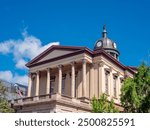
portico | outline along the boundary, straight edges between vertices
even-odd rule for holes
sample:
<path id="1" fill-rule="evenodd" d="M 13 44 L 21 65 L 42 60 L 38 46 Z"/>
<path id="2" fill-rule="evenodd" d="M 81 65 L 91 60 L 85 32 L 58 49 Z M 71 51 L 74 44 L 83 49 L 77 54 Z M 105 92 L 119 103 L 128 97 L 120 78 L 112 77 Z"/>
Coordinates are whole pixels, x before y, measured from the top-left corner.
<path id="1" fill-rule="evenodd" d="M 73 98 L 75 98 L 84 97 L 89 98 L 89 94 L 90 93 L 86 94 L 86 81 L 87 69 L 87 65 L 89 66 L 91 63 L 85 59 L 81 59 L 81 60 L 71 62 L 67 64 L 60 64 L 55 66 L 57 67 L 50 67 L 45 69 L 39 70 L 33 71 L 35 72 L 30 72 L 28 78 L 29 78 L 28 97 L 34 96 L 38 97 L 40 95 L 41 87 L 43 87 L 44 86 L 40 86 L 40 82 L 45 82 L 46 80 L 46 86 L 44 89 L 45 94 L 59 94 L 60 95 L 65 94 Z M 55 80 L 55 91 L 54 91 L 51 93 L 51 78 L 54 77 L 58 80 Z M 76 86 L 79 84 L 83 84 L 79 86 L 82 86 L 82 94 L 81 92 L 78 96 L 78 92 L 80 88 Z M 47 79 L 43 81 L 40 77 L 41 72 L 42 73 L 45 73 L 44 78 Z M 80 75 L 82 75 L 82 82 L 81 82 L 76 78 Z M 31 91 L 33 88 L 34 87 L 35 89 L 35 94 L 31 93 Z M 64 80 L 66 81 L 63 85 L 63 75 L 65 75 L 65 76 Z M 66 93 L 63 93 L 66 92 L 66 91 L 62 89 L 64 88 L 70 91 Z M 35 87 L 33 83 L 34 81 L 32 80 L 36 80 Z M 93 82 L 92 77 L 91 75 L 91 82 Z M 64 92 L 62 92 L 63 90 Z"/>

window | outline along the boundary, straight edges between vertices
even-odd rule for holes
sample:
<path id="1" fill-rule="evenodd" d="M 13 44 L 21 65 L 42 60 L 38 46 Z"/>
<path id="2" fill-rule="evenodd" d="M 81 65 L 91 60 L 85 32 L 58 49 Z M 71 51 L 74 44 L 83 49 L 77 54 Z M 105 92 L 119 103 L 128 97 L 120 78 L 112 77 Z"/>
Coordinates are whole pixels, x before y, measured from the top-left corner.
<path id="1" fill-rule="evenodd" d="M 105 93 L 108 94 L 109 94 L 109 84 L 108 86 L 109 82 L 108 83 L 109 76 L 109 72 L 107 70 L 105 73 Z"/>
<path id="2" fill-rule="evenodd" d="M 65 83 L 66 75 L 63 75 L 62 80 L 62 94 L 65 94 Z"/>
<path id="3" fill-rule="evenodd" d="M 113 91 L 114 97 L 117 97 L 117 91 L 116 84 L 117 86 L 116 82 L 117 78 L 115 75 L 113 78 Z"/>
<path id="4" fill-rule="evenodd" d="M 50 94 L 54 94 L 55 81 L 55 76 L 52 76 L 50 80 Z"/>

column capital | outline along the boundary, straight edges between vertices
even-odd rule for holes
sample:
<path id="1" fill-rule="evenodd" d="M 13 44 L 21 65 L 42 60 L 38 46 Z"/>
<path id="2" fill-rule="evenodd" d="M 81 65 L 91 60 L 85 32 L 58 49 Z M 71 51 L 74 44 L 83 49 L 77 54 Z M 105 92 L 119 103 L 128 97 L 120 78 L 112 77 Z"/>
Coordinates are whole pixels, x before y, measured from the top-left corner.
<path id="1" fill-rule="evenodd" d="M 113 77 L 114 75 L 117 79 L 119 76 L 119 74 L 117 73 L 113 73 Z"/>
<path id="2" fill-rule="evenodd" d="M 91 68 L 94 67 L 95 63 L 91 63 L 90 66 Z"/>
<path id="3" fill-rule="evenodd" d="M 59 65 L 57 66 L 59 70 L 60 69 L 62 68 L 62 65 Z"/>
<path id="4" fill-rule="evenodd" d="M 28 77 L 32 76 L 32 73 L 30 72 L 28 72 Z"/>
<path id="5" fill-rule="evenodd" d="M 38 74 L 40 73 L 40 72 L 39 70 L 34 73 Z"/>
<path id="6" fill-rule="evenodd" d="M 121 74 L 118 70 L 117 72 L 118 76 Z"/>
<path id="7" fill-rule="evenodd" d="M 111 66 L 109 66 L 110 73 L 111 71 L 112 73 L 112 69 L 113 70 Z"/>
<path id="8" fill-rule="evenodd" d="M 82 63 L 87 63 L 87 60 L 86 59 L 82 59 Z"/>
<path id="9" fill-rule="evenodd" d="M 72 65 L 72 66 L 76 64 L 75 63 L 77 62 L 73 61 L 69 63 Z"/>
<path id="10" fill-rule="evenodd" d="M 104 63 L 105 62 L 102 61 L 98 62 L 98 64 L 101 68 L 102 67 L 104 66 Z"/>
<path id="11" fill-rule="evenodd" d="M 52 69 L 50 68 L 46 68 L 46 71 L 50 71 Z"/>

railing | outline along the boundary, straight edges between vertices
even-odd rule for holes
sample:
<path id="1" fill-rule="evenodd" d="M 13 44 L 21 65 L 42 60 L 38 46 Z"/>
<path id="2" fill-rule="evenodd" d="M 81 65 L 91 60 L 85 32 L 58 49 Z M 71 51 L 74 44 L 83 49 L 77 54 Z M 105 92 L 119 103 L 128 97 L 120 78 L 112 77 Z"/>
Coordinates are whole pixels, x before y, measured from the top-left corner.
<path id="1" fill-rule="evenodd" d="M 48 94 L 36 96 L 30 97 L 21 98 L 17 99 L 14 100 L 14 103 L 25 103 L 35 101 L 42 101 L 43 99 L 43 101 L 47 99 L 51 99 L 51 97 L 56 95 L 56 93 L 52 94 Z M 66 95 L 61 94 L 63 95 L 60 95 L 59 99 L 62 100 L 70 101 L 71 102 L 76 101 L 82 103 L 90 104 L 90 99 L 85 97 L 75 98 L 75 100 L 72 100 L 74 99 L 70 96 Z"/>
<path id="2" fill-rule="evenodd" d="M 19 98 L 14 100 L 13 102 L 16 103 L 18 103 L 25 102 L 23 103 L 31 101 L 35 101 L 36 99 L 41 100 L 49 98 L 51 98 L 51 95 L 49 94 L 44 94 L 46 95 L 42 95 L 30 97 Z"/>

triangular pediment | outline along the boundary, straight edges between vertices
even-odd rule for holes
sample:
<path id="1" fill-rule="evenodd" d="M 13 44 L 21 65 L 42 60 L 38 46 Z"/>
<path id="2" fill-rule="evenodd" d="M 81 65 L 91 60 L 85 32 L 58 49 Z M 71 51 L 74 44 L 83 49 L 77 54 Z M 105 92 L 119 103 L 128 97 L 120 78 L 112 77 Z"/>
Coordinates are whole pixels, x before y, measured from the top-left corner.
<path id="1" fill-rule="evenodd" d="M 40 60 L 37 62 L 40 62 L 54 58 L 68 54 L 73 52 L 75 51 L 62 50 L 56 50 L 58 49 L 54 50 L 48 54 Z"/>
<path id="2" fill-rule="evenodd" d="M 85 48 L 83 47 L 79 47 L 67 46 L 63 46 L 56 45 L 52 46 L 43 52 L 28 63 L 26 65 L 27 67 L 33 64 L 34 64 L 46 61 L 52 59 L 66 55 L 68 55 L 74 52 L 79 51 Z"/>

